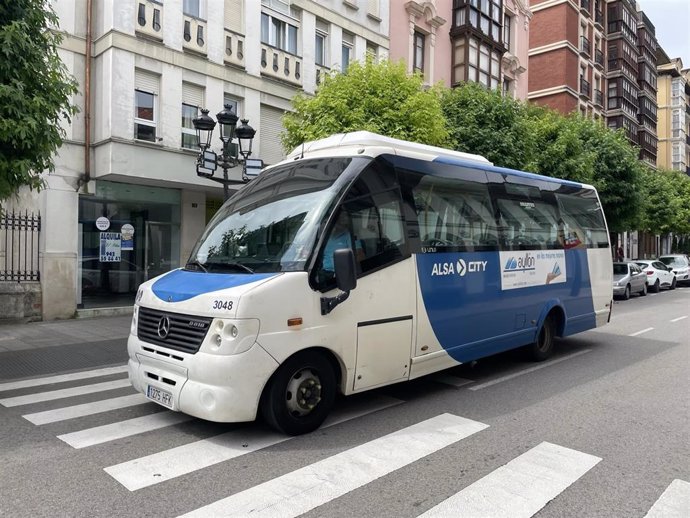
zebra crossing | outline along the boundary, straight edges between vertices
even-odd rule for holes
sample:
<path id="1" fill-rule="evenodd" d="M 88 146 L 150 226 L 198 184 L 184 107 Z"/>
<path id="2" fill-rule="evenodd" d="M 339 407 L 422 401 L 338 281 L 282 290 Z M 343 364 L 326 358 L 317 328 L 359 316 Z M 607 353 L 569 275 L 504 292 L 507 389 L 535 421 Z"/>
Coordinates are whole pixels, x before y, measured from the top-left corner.
<path id="1" fill-rule="evenodd" d="M 218 495 L 219 499 L 182 515 L 187 517 L 230 516 L 293 517 L 306 513 L 399 470 L 412 469 L 411 464 L 453 445 L 463 448 L 463 441 L 488 429 L 488 424 L 449 413 L 443 413 L 355 446 L 234 494 Z M 127 368 L 123 366 L 0 384 L 0 405 L 11 408 L 50 403 L 59 407 L 20 415 L 35 427 L 58 423 L 69 425 L 70 421 L 144 404 L 149 414 L 56 435 L 58 439 L 76 450 L 102 445 L 195 420 L 187 415 L 163 410 L 140 394 L 108 396 L 108 391 L 130 387 L 127 378 L 99 382 L 102 377 L 124 374 Z M 469 516 L 530 518 L 605 460 L 590 453 L 547 442 L 541 442 L 474 482 L 432 505 L 418 516 L 428 518 Z M 158 485 L 293 439 L 257 426 L 246 426 L 227 432 L 103 467 L 105 473 L 131 492 Z M 340 405 L 324 424 L 323 428 L 362 418 L 404 404 L 403 400 L 375 393 L 371 397 Z M 690 509 L 690 483 L 677 479 L 672 481 L 649 510 L 647 517 L 686 518 Z M 455 387 L 472 386 L 473 381 L 444 374 L 435 380 Z M 96 393 L 102 400 L 69 405 L 70 398 Z M 61 388 L 59 384 L 76 381 L 83 385 Z M 23 394 L 2 396 L 18 389 Z"/>

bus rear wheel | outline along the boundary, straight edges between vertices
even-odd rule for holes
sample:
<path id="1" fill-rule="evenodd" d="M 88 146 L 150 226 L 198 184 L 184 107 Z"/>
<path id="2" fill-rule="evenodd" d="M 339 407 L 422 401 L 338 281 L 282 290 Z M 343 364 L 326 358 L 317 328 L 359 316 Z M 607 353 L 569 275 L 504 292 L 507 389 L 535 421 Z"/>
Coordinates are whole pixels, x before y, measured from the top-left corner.
<path id="1" fill-rule="evenodd" d="M 332 408 L 336 395 L 336 375 L 330 362 L 321 354 L 313 352 L 302 352 L 288 359 L 276 372 L 265 389 L 262 399 L 261 412 L 266 422 L 276 430 L 289 435 L 299 435 L 316 430 L 323 422 Z"/>
<path id="2" fill-rule="evenodd" d="M 556 332 L 556 325 L 554 315 L 548 315 L 545 320 L 535 342 L 529 345 L 527 350 L 530 358 L 535 361 L 543 361 L 549 358 L 553 351 L 553 345 Z"/>

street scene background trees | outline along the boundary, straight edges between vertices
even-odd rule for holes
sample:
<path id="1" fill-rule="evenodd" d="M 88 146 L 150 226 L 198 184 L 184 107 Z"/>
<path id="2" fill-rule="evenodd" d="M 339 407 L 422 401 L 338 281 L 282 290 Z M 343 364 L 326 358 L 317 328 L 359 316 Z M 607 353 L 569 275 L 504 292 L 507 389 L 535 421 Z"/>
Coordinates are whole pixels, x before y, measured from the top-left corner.
<path id="1" fill-rule="evenodd" d="M 313 97 L 298 95 L 293 101 L 294 112 L 284 116 L 283 144 L 288 152 L 302 143 L 342 132 L 366 130 L 392 137 L 483 155 L 497 166 L 512 168 L 594 185 L 598 190 L 611 233 L 638 230 L 659 234 L 674 233 L 673 250 L 684 251 L 690 244 L 690 239 L 683 238 L 690 233 L 690 177 L 678 171 L 655 170 L 638 160 L 638 149 L 630 144 L 622 132 L 609 130 L 603 123 L 575 114 L 564 116 L 554 111 L 505 96 L 498 90 L 491 91 L 473 82 L 450 89 L 438 85 L 426 89 L 419 74 L 408 75 L 403 63 L 395 64 L 385 61 L 376 63 L 369 59 L 364 63 L 354 63 L 346 72 L 327 76 Z"/>

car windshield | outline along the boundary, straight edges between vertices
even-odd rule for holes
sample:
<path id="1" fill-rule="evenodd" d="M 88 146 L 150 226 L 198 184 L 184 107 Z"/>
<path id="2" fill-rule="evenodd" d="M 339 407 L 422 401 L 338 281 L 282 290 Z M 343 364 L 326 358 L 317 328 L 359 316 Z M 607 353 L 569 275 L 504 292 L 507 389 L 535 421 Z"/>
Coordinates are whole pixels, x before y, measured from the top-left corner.
<path id="1" fill-rule="evenodd" d="M 266 171 L 228 200 L 211 221 L 191 254 L 188 267 L 207 272 L 275 272 L 304 270 L 318 236 L 319 228 L 351 176 L 343 172 L 358 172 L 371 160 L 367 158 L 338 157 L 302 160 Z"/>
<path id="2" fill-rule="evenodd" d="M 673 266 L 680 267 L 686 266 L 686 263 L 682 258 L 678 257 L 660 257 L 659 260 L 665 264 L 669 266 Z"/>
<path id="3" fill-rule="evenodd" d="M 613 266 L 613 274 L 616 275 L 624 275 L 628 274 L 628 265 L 623 263 L 614 263 Z"/>

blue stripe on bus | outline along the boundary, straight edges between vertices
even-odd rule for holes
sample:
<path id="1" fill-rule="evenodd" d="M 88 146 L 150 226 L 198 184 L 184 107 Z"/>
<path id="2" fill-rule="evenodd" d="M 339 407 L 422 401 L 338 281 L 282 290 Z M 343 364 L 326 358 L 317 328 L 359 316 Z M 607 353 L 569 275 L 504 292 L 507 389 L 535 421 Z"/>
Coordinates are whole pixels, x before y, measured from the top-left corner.
<path id="1" fill-rule="evenodd" d="M 433 162 L 444 164 L 453 165 L 476 169 L 525 178 L 556 183 L 571 186 L 578 188 L 584 188 L 583 184 L 566 180 L 550 177 L 522 171 L 485 164 L 448 157 L 437 157 Z"/>
<path id="2" fill-rule="evenodd" d="M 235 287 L 263 280 L 272 277 L 276 273 L 256 274 L 243 273 L 238 274 L 193 272 L 179 269 L 171 272 L 154 282 L 152 289 L 153 293 L 160 299 L 167 302 L 178 302 L 187 300 L 202 294 Z"/>
<path id="3" fill-rule="evenodd" d="M 501 273 L 499 252 L 453 253 L 429 253 L 416 255 L 418 273 L 423 302 L 434 333 L 444 350 L 455 360 L 462 363 L 532 343 L 536 338 L 536 334 L 549 311 L 555 306 L 562 307 L 566 317 L 564 337 L 596 326 L 586 249 L 574 249 L 565 251 L 567 282 L 547 285 L 506 290 L 501 290 Z M 466 272 L 463 277 L 457 273 L 442 275 L 432 275 L 434 265 L 456 263 L 461 258 L 468 264 L 475 261 L 486 261 L 486 271 Z"/>

